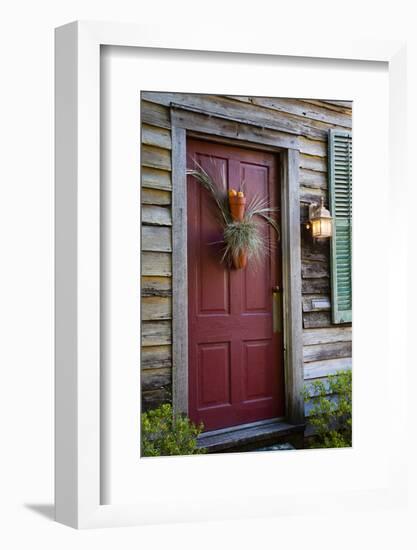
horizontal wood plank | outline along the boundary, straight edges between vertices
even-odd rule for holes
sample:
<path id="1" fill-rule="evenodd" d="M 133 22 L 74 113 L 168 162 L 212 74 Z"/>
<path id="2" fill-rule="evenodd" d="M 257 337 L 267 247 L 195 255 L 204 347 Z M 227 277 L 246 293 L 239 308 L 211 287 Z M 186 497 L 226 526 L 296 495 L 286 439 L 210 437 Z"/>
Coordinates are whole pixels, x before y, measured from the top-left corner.
<path id="1" fill-rule="evenodd" d="M 143 347 L 141 350 L 141 370 L 151 369 L 170 368 L 172 367 L 172 349 L 171 345 L 159 345 L 157 346 Z"/>
<path id="2" fill-rule="evenodd" d="M 142 271 L 142 275 L 147 276 L 153 275 L 164 276 L 171 276 L 172 272 L 172 256 L 170 253 L 150 252 L 142 252 L 142 266 L 141 264 Z"/>
<path id="3" fill-rule="evenodd" d="M 142 92 L 141 111 L 141 122 L 152 126 L 161 127 L 166 129 L 170 129 L 171 127 L 170 111 L 166 106 L 160 105 L 154 102 L 148 102 L 143 99 L 143 94 Z"/>
<path id="4" fill-rule="evenodd" d="M 322 311 L 318 312 L 317 311 L 313 312 L 303 312 L 303 326 L 305 329 L 312 328 L 319 328 L 330 327 L 332 323 L 331 320 L 331 316 L 330 311 Z"/>
<path id="5" fill-rule="evenodd" d="M 350 129 L 352 126 L 352 118 L 347 114 L 331 110 L 324 102 L 321 106 L 305 102 L 301 99 L 279 98 L 258 97 L 248 96 L 227 96 L 233 99 L 254 105 L 258 105 L 265 108 L 285 114 L 290 114 L 296 116 L 295 120 L 306 121 L 317 121 L 332 125 L 336 125 Z"/>
<path id="6" fill-rule="evenodd" d="M 328 277 L 324 278 L 314 279 L 302 279 L 302 294 L 329 294 L 330 290 L 330 281 Z"/>
<path id="7" fill-rule="evenodd" d="M 302 260 L 302 277 L 305 279 L 329 277 L 330 275 L 328 264 L 320 261 L 316 262 Z"/>
<path id="8" fill-rule="evenodd" d="M 325 100 L 311 99 L 304 99 L 304 103 L 305 102 L 312 105 L 316 105 L 336 112 L 343 113 L 347 115 L 352 116 L 352 101 L 349 106 L 344 106 L 333 103 L 326 102 Z"/>
<path id="9" fill-rule="evenodd" d="M 352 345 L 351 341 L 346 341 L 344 342 L 336 342 L 304 346 L 303 351 L 303 355 L 304 363 L 331 359 L 351 357 L 352 353 Z"/>
<path id="10" fill-rule="evenodd" d="M 168 252 L 172 251 L 171 236 L 171 228 L 167 227 L 149 226 L 144 225 L 142 228 L 142 239 L 141 243 L 142 251 L 151 251 Z"/>
<path id="11" fill-rule="evenodd" d="M 311 329 L 303 331 L 303 344 L 306 345 L 326 344 L 336 342 L 344 342 L 352 340 L 352 327 L 337 326 L 339 327 L 332 327 L 321 329 Z"/>
<path id="12" fill-rule="evenodd" d="M 142 346 L 146 347 L 149 346 L 159 346 L 167 344 L 171 344 L 172 335 L 171 326 L 171 321 L 143 321 L 141 326 Z"/>
<path id="13" fill-rule="evenodd" d="M 166 191 L 155 189 L 142 188 L 141 193 L 141 203 L 144 204 L 156 205 L 167 206 L 171 204 L 171 191 Z"/>
<path id="14" fill-rule="evenodd" d="M 172 221 L 171 210 L 170 208 L 152 205 L 142 205 L 142 223 L 151 225 L 164 226 L 172 226 Z"/>
<path id="15" fill-rule="evenodd" d="M 172 277 L 143 276 L 141 279 L 141 293 L 142 297 L 151 296 L 163 296 L 167 297 L 172 295 Z"/>
<path id="16" fill-rule="evenodd" d="M 308 380 L 325 377 L 339 372 L 345 370 L 350 370 L 352 367 L 352 361 L 351 357 L 344 357 L 346 358 L 333 359 L 313 362 L 307 363 L 304 367 L 304 380 Z"/>
<path id="17" fill-rule="evenodd" d="M 325 189 L 317 188 L 307 187 L 303 185 L 300 185 L 300 202 L 308 204 L 312 202 L 320 202 L 322 196 L 326 204 L 327 203 L 328 195 Z"/>
<path id="18" fill-rule="evenodd" d="M 320 311 L 326 310 L 327 311 L 331 309 L 330 295 L 316 294 L 312 295 L 303 295 L 302 302 L 303 312 Z"/>
<path id="19" fill-rule="evenodd" d="M 143 166 L 170 171 L 171 169 L 171 154 L 168 150 L 157 147 L 146 145 L 142 145 L 141 152 L 141 165 Z"/>
<path id="20" fill-rule="evenodd" d="M 320 140 L 315 139 L 311 139 L 301 136 L 299 138 L 299 143 L 300 153 L 302 154 L 314 156 L 327 158 L 327 140 L 324 139 Z"/>
<path id="21" fill-rule="evenodd" d="M 161 148 L 170 150 L 172 145 L 171 140 L 171 132 L 167 129 L 156 126 L 151 126 L 146 124 L 142 124 L 142 143 L 145 144 Z"/>
<path id="22" fill-rule="evenodd" d="M 142 391 L 157 390 L 171 385 L 172 381 L 172 373 L 171 369 L 163 368 L 161 369 L 153 369 L 143 370 L 141 374 L 141 387 Z"/>
<path id="23" fill-rule="evenodd" d="M 151 92 L 143 92 L 143 98 L 147 101 L 162 105 L 168 106 L 172 104 L 192 108 L 192 109 L 245 123 L 259 126 L 263 128 L 274 129 L 291 134 L 323 139 L 327 137 L 327 132 L 330 127 L 344 129 L 336 125 L 329 125 L 318 121 L 312 120 L 307 121 L 286 113 L 280 113 L 280 116 L 272 117 L 270 111 L 263 108 L 249 103 L 243 104 L 238 101 L 230 99 L 224 96 L 215 96 L 200 94 L 167 93 Z"/>
<path id="24" fill-rule="evenodd" d="M 301 168 L 299 172 L 299 183 L 305 187 L 327 190 L 328 184 L 327 174 L 323 172 Z"/>
<path id="25" fill-rule="evenodd" d="M 197 133 L 197 137 L 206 134 L 214 135 L 224 141 L 232 139 L 236 139 L 257 144 L 264 148 L 267 146 L 289 148 L 298 148 L 298 137 L 290 134 L 273 129 L 264 128 L 240 122 L 232 121 L 199 113 L 177 109 L 173 109 L 173 124 L 179 127 L 185 128 L 192 132 Z"/>
<path id="26" fill-rule="evenodd" d="M 148 410 L 156 408 L 160 406 L 165 403 L 172 403 L 172 392 L 170 387 L 164 387 L 159 389 L 148 391 L 142 391 L 142 411 L 144 412 Z"/>
<path id="27" fill-rule="evenodd" d="M 150 296 L 148 297 L 142 297 L 141 304 L 142 321 L 151 321 L 171 319 L 172 315 L 172 304 L 171 297 Z"/>
<path id="28" fill-rule="evenodd" d="M 326 173 L 327 173 L 327 158 L 325 157 L 315 156 L 303 154 L 300 154 L 300 168 Z"/>
<path id="29" fill-rule="evenodd" d="M 142 175 L 142 188 L 149 188 L 154 189 L 165 190 L 169 191 L 172 189 L 171 176 L 170 172 L 148 167 L 143 167 L 143 165 L 141 169 Z"/>

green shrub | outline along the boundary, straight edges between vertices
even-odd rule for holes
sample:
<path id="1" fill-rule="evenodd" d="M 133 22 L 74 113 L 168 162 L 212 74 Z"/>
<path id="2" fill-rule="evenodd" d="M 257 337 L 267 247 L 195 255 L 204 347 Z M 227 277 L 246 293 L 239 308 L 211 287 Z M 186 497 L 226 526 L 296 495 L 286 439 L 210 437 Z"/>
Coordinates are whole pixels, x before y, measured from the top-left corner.
<path id="1" fill-rule="evenodd" d="M 197 438 L 203 429 L 203 425 L 196 426 L 185 415 L 178 415 L 174 417 L 171 405 L 165 404 L 157 408 L 146 412 L 141 415 L 141 421 L 142 429 L 141 433 L 142 439 L 142 456 L 157 456 L 180 455 L 201 454 L 206 451 L 197 448 Z"/>
<path id="2" fill-rule="evenodd" d="M 320 381 L 316 381 L 304 388 L 304 398 L 306 402 L 311 402 L 312 404 L 309 421 L 315 431 L 315 435 L 311 447 L 318 448 L 350 447 L 352 444 L 352 375 L 351 371 L 344 371 L 334 375 L 329 376 L 327 382 Z M 333 398 L 329 395 L 333 393 Z"/>

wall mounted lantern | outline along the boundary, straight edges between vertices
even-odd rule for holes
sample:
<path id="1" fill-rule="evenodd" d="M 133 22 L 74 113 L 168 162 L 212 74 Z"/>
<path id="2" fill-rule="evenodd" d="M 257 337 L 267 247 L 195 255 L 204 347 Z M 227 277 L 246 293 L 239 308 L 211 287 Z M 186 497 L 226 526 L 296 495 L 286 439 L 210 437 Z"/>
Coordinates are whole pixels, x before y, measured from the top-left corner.
<path id="1" fill-rule="evenodd" d="M 322 196 L 320 204 L 314 203 L 309 204 L 309 221 L 307 224 L 307 230 L 311 227 L 312 233 L 313 238 L 328 238 L 332 236 L 332 223 L 333 219 L 330 214 L 329 210 L 324 207 L 324 201 Z"/>

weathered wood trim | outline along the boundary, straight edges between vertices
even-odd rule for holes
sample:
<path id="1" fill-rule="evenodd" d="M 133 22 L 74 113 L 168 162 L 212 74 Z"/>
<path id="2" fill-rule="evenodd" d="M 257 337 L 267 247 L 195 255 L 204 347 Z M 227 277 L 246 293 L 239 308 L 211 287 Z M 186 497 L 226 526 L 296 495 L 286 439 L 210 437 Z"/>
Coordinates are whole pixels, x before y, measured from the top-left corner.
<path id="1" fill-rule="evenodd" d="M 289 422 L 298 423 L 302 422 L 304 418 L 304 403 L 302 393 L 304 381 L 303 371 L 302 318 L 301 269 L 300 205 L 299 176 L 299 150 L 290 149 L 281 154 L 281 178 L 282 240 L 283 270 L 282 277 L 283 283 L 285 372 L 286 400 L 286 417 Z"/>
<path id="2" fill-rule="evenodd" d="M 282 252 L 283 250 L 284 320 L 286 399 L 286 417 L 289 422 L 300 424 L 304 419 L 304 403 L 302 395 L 304 381 L 303 374 L 302 307 L 301 284 L 300 190 L 299 175 L 300 154 L 298 148 L 298 139 L 284 140 L 280 132 L 268 130 L 264 136 L 264 130 L 258 131 L 254 125 L 249 133 L 238 121 L 222 121 L 220 131 L 218 124 L 208 123 L 212 118 L 206 114 L 192 112 L 190 117 L 187 111 L 174 106 L 171 110 L 172 136 L 172 178 L 173 194 L 172 199 L 173 263 L 173 405 L 176 412 L 188 412 L 188 304 L 187 272 L 186 167 L 186 130 L 202 132 L 218 138 L 220 132 L 222 137 L 234 139 L 236 143 L 252 143 L 274 146 L 276 151 L 281 153 Z"/>
<path id="3" fill-rule="evenodd" d="M 351 370 L 352 366 L 352 357 L 346 357 L 344 358 L 334 359 L 311 362 L 307 364 L 304 369 L 304 378 L 306 381 L 318 378 L 326 377 L 333 374 L 336 374 L 341 371 L 347 370 Z"/>
<path id="4" fill-rule="evenodd" d="M 187 202 L 186 179 L 186 130 L 172 125 L 172 185 L 173 189 L 172 198 L 172 245 L 173 253 L 172 257 L 173 295 L 172 299 L 173 369 L 173 406 L 174 414 L 183 413 L 188 413 L 188 312 L 187 257 Z"/>
<path id="5" fill-rule="evenodd" d="M 246 141 L 268 146 L 287 148 L 298 148 L 298 136 L 283 132 L 276 128 L 271 128 L 263 126 L 254 122 L 243 121 L 214 113 L 206 112 L 190 108 L 173 105 L 171 108 L 171 113 L 172 127 L 180 127 L 190 131 L 208 134 L 231 139 Z"/>

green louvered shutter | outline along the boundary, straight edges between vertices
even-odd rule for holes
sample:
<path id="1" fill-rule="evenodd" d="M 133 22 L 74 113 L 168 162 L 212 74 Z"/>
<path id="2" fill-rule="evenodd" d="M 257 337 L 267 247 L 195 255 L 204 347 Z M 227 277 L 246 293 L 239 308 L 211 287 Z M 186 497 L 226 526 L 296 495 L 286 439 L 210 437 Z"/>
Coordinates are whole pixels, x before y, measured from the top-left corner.
<path id="1" fill-rule="evenodd" d="M 329 195 L 331 215 L 334 219 L 334 232 L 331 244 L 331 277 L 332 299 L 332 317 L 333 323 L 344 323 L 352 321 L 352 278 L 351 273 L 352 261 L 352 133 L 335 130 L 330 130 L 328 143 L 329 179 Z"/>

